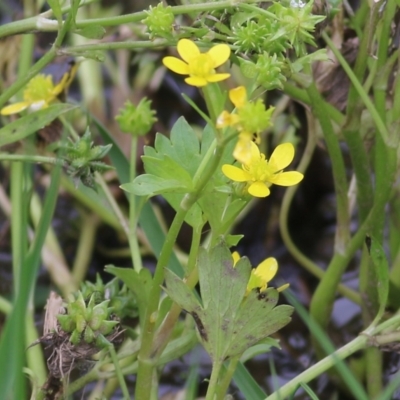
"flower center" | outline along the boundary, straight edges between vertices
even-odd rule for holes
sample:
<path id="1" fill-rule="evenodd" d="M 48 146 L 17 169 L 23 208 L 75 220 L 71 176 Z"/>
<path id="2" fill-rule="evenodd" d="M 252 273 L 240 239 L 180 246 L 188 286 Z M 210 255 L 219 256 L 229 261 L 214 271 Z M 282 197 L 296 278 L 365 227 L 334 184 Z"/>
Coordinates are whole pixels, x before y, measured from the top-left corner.
<path id="1" fill-rule="evenodd" d="M 51 76 L 38 75 L 33 79 L 31 80 L 26 89 L 24 93 L 24 100 L 32 103 L 37 102 L 43 100 L 48 101 L 52 99 L 53 97 L 54 84 L 53 84 Z"/>
<path id="2" fill-rule="evenodd" d="M 189 74 L 192 76 L 202 77 L 206 77 L 210 75 L 215 74 L 215 71 L 213 67 L 214 64 L 212 58 L 207 54 L 199 54 L 199 55 L 192 59 L 189 63 Z"/>
<path id="3" fill-rule="evenodd" d="M 251 176 L 253 181 L 269 182 L 271 176 L 275 173 L 273 167 L 269 165 L 267 161 L 265 160 L 264 155 L 261 155 L 259 159 L 252 159 L 248 165 L 243 165 L 244 170 L 248 172 Z"/>

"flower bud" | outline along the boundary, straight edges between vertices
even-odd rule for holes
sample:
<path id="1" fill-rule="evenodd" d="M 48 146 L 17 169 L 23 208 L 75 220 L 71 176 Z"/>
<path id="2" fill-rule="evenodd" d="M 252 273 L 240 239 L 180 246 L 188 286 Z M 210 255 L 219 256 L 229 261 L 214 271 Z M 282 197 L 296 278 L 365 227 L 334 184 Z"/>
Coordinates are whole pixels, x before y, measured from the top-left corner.
<path id="1" fill-rule="evenodd" d="M 142 22 L 146 25 L 150 38 L 160 37 L 165 38 L 171 38 L 172 36 L 174 20 L 174 15 L 170 6 L 165 7 L 161 2 L 155 7 L 150 6 L 145 12 L 147 16 Z"/>
<path id="2" fill-rule="evenodd" d="M 151 109 L 151 101 L 143 98 L 136 107 L 129 101 L 126 102 L 123 109 L 121 109 L 119 114 L 115 118 L 119 125 L 121 130 L 125 133 L 129 133 L 134 136 L 143 136 L 147 134 L 156 120 L 155 116 L 155 111 Z"/>

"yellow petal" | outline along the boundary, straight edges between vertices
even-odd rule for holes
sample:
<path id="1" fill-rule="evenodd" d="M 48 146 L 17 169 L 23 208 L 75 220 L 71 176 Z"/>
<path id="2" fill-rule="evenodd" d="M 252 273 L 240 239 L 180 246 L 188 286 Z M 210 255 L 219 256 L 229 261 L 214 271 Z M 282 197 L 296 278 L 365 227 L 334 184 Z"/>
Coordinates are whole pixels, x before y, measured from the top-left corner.
<path id="1" fill-rule="evenodd" d="M 295 151 L 294 150 L 294 146 L 290 143 L 284 143 L 277 146 L 273 152 L 268 162 L 272 169 L 277 172 L 287 167 L 293 160 Z"/>
<path id="2" fill-rule="evenodd" d="M 226 177 L 227 176 L 230 179 L 237 182 L 245 182 L 252 178 L 251 177 L 247 172 L 238 167 L 227 164 L 226 164 L 222 166 L 222 171 Z"/>
<path id="3" fill-rule="evenodd" d="M 9 115 L 13 114 L 18 113 L 28 108 L 30 104 L 29 102 L 23 101 L 24 102 L 20 102 L 9 105 L 1 109 L 0 114 L 3 115 Z"/>
<path id="4" fill-rule="evenodd" d="M 235 106 L 236 108 L 240 108 L 246 103 L 247 99 L 247 95 L 246 90 L 244 86 L 240 86 L 236 88 L 229 91 L 229 97 L 231 101 Z"/>
<path id="5" fill-rule="evenodd" d="M 184 75 L 188 75 L 189 73 L 189 69 L 188 65 L 181 60 L 175 57 L 167 56 L 169 57 L 164 57 L 162 61 L 165 66 L 169 69 L 178 74 Z"/>
<path id="6" fill-rule="evenodd" d="M 261 155 L 260 151 L 258 147 L 254 142 L 250 141 L 250 147 L 251 159 L 248 165 L 249 165 L 252 163 L 258 163 L 261 157 Z"/>
<path id="7" fill-rule="evenodd" d="M 179 39 L 177 46 L 177 50 L 182 59 L 188 63 L 190 63 L 191 60 L 196 57 L 200 54 L 200 51 L 196 44 L 192 41 L 188 39 L 181 39 L 180 41 Z"/>
<path id="8" fill-rule="evenodd" d="M 269 179 L 270 182 L 276 185 L 285 186 L 292 186 L 297 184 L 302 180 L 304 176 L 302 173 L 295 171 L 291 171 L 289 172 L 284 172 L 271 176 Z"/>
<path id="9" fill-rule="evenodd" d="M 68 71 L 67 73 L 65 73 L 59 83 L 53 88 L 52 92 L 54 95 L 54 97 L 57 97 L 67 86 L 70 81 L 69 82 L 70 75 Z"/>
<path id="10" fill-rule="evenodd" d="M 222 73 L 220 74 L 216 74 L 208 75 L 206 79 L 207 79 L 207 81 L 211 83 L 216 82 L 217 82 L 228 79 L 230 76 L 230 74 L 228 73 Z"/>
<path id="11" fill-rule="evenodd" d="M 231 51 L 229 46 L 225 44 L 219 44 L 209 49 L 208 54 L 212 59 L 214 64 L 213 67 L 215 68 L 221 65 L 227 61 L 230 56 Z"/>
<path id="12" fill-rule="evenodd" d="M 207 80 L 201 77 L 193 76 L 186 78 L 185 81 L 188 84 L 192 86 L 198 87 L 202 87 L 207 85 L 208 84 Z"/>
<path id="13" fill-rule="evenodd" d="M 222 128 L 233 125 L 232 124 L 232 117 L 231 119 L 232 114 L 231 114 L 225 110 L 218 116 L 216 123 L 216 127 L 218 128 Z"/>
<path id="14" fill-rule="evenodd" d="M 238 161 L 243 164 L 248 165 L 251 161 L 251 147 L 250 143 L 252 143 L 251 140 L 250 140 L 245 137 L 240 137 L 239 135 L 239 139 L 237 143 L 233 152 L 233 157 Z"/>
<path id="15" fill-rule="evenodd" d="M 255 274 L 260 277 L 261 277 L 265 284 L 272 280 L 275 275 L 276 275 L 278 268 L 278 264 L 276 259 L 272 257 L 269 257 L 259 264 L 255 270 Z"/>
<path id="16" fill-rule="evenodd" d="M 255 197 L 259 197 L 261 198 L 266 197 L 270 194 L 270 190 L 269 189 L 264 182 L 258 181 L 256 181 L 249 186 L 248 191 L 249 194 Z"/>
<path id="17" fill-rule="evenodd" d="M 236 251 L 232 253 L 232 256 L 234 265 L 234 267 L 239 260 L 240 260 L 240 254 Z"/>

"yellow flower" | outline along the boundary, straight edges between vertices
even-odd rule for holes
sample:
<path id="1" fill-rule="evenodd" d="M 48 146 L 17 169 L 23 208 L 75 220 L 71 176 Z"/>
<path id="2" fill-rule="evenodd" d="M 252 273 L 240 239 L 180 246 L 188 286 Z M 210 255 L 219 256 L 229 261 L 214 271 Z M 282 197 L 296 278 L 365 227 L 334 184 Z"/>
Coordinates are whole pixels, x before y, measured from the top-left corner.
<path id="1" fill-rule="evenodd" d="M 268 285 L 268 282 L 272 280 L 276 274 L 278 269 L 278 264 L 276 258 L 270 257 L 260 263 L 257 267 L 252 269 L 250 277 L 247 286 L 246 292 L 246 296 L 254 289 L 258 289 L 260 292 L 265 291 Z M 239 252 L 233 252 L 232 255 L 234 262 L 235 266 L 240 258 Z"/>
<path id="2" fill-rule="evenodd" d="M 245 87 L 241 86 L 229 91 L 229 98 L 236 108 L 236 113 L 230 113 L 223 111 L 218 118 L 216 124 L 219 129 L 228 126 L 236 128 L 239 132 L 239 137 L 233 153 L 234 158 L 243 164 L 250 162 L 251 152 L 251 142 L 260 143 L 260 133 L 271 125 L 270 119 L 274 108 L 270 107 L 267 111 L 264 104 L 260 98 L 254 102 L 248 101 Z"/>
<path id="3" fill-rule="evenodd" d="M 242 168 L 226 164 L 222 166 L 222 172 L 230 179 L 236 182 L 247 182 L 247 189 L 249 194 L 256 197 L 267 197 L 270 193 L 269 187 L 273 184 L 284 186 L 291 186 L 300 182 L 303 178 L 303 174 L 296 171 L 282 172 L 292 161 L 294 157 L 294 146 L 290 143 L 286 143 L 278 145 L 267 162 L 265 155 L 260 152 L 256 144 L 250 142 L 251 149 L 249 163 L 242 164 Z"/>
<path id="4" fill-rule="evenodd" d="M 0 114 L 5 115 L 9 115 L 17 113 L 29 108 L 33 111 L 48 107 L 50 103 L 54 101 L 62 93 L 64 89 L 68 87 L 74 77 L 75 71 L 75 65 L 69 72 L 65 73 L 60 82 L 55 86 L 51 75 L 38 74 L 28 83 L 24 91 L 23 96 L 24 100 L 7 106 L 0 110 Z"/>
<path id="5" fill-rule="evenodd" d="M 183 61 L 175 57 L 168 56 L 163 58 L 163 64 L 175 73 L 183 75 L 190 75 L 185 80 L 186 83 L 193 86 L 200 87 L 207 85 L 208 83 L 217 82 L 227 79 L 231 74 L 226 73 L 216 73 L 215 69 L 227 61 L 230 55 L 230 49 L 228 45 L 224 44 L 219 44 L 213 47 L 207 53 L 200 53 L 200 51 L 196 44 L 190 40 L 186 39 L 182 39 L 178 41 L 177 50 Z"/>

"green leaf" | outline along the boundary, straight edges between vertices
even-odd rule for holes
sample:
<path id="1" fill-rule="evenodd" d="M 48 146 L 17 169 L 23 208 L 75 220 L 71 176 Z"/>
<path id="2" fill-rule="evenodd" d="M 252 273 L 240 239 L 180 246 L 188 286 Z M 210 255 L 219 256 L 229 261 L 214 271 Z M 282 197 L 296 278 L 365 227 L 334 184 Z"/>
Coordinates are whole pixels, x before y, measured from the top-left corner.
<path id="1" fill-rule="evenodd" d="M 238 387 L 240 391 L 244 396 L 244 398 L 248 399 L 257 400 L 264 400 L 267 396 L 265 392 L 262 389 L 254 378 L 249 372 L 243 364 L 243 363 L 239 362 L 237 366 L 236 370 L 233 376 L 233 380 Z"/>
<path id="2" fill-rule="evenodd" d="M 23 139 L 39 130 L 47 125 L 62 114 L 77 108 L 76 105 L 62 103 L 52 105 L 47 108 L 43 109 L 27 115 L 15 121 L 10 123 L 1 129 L 0 130 L 0 146 L 7 145 Z"/>
<path id="3" fill-rule="evenodd" d="M 225 244 L 221 243 L 210 250 L 200 249 L 198 260 L 199 280 L 202 304 L 197 299 L 193 291 L 178 277 L 170 271 L 166 271 L 167 292 L 172 299 L 193 316 L 202 343 L 212 359 L 222 361 L 229 357 L 240 355 L 247 349 L 256 344 L 288 323 L 294 307 L 283 305 L 275 307 L 278 300 L 279 292 L 275 289 L 271 288 L 261 293 L 254 290 L 245 298 L 246 291 L 252 267 L 246 258 L 241 258 L 234 267 L 231 253 Z"/>
<path id="4" fill-rule="evenodd" d="M 23 376 L 23 370 L 24 360 L 26 356 L 25 351 L 26 339 L 25 335 L 26 315 L 30 295 L 34 292 L 34 287 L 40 264 L 43 246 L 52 218 L 57 198 L 61 169 L 58 167 L 53 170 L 51 175 L 50 184 L 44 201 L 43 210 L 47 211 L 42 213 L 40 220 L 35 232 L 35 236 L 28 253 L 22 262 L 20 278 L 17 283 L 17 291 L 18 295 L 14 301 L 13 308 L 4 325 L 1 333 L 0 342 L 0 360 L 7 360 L 7 362 L 0 362 L 0 393 L 3 398 L 12 398 L 11 393 L 16 384 L 21 385 L 19 392 L 24 392 L 25 380 Z"/>
<path id="5" fill-rule="evenodd" d="M 145 156 L 142 157 L 142 161 L 143 161 L 146 167 L 146 172 L 161 178 L 174 180 L 177 181 L 182 181 L 181 185 L 188 188 L 188 192 L 192 190 L 192 181 L 191 177 L 186 169 L 181 166 L 178 162 L 173 159 L 168 155 L 165 155 L 162 159 L 160 158 Z"/>
<path id="6" fill-rule="evenodd" d="M 300 385 L 310 397 L 311 400 L 319 400 L 318 396 L 314 393 L 314 392 L 306 383 L 302 382 L 301 381 Z"/>
<path id="7" fill-rule="evenodd" d="M 264 292 L 258 293 L 254 289 L 244 301 L 233 323 L 235 330 L 231 340 L 231 346 L 225 355 L 230 356 L 241 355 L 246 349 L 257 343 L 262 339 L 274 333 L 290 322 L 290 317 L 293 312 L 293 307 L 287 305 L 275 306 L 278 300 L 279 294 L 277 290 L 273 288 L 269 288 Z"/>
<path id="8" fill-rule="evenodd" d="M 166 156 L 175 161 L 175 163 L 192 177 L 193 177 L 199 165 L 202 158 L 200 154 L 200 141 L 192 127 L 191 127 L 182 116 L 175 123 L 171 130 L 170 139 L 163 135 L 157 134 L 154 147 L 155 152 L 153 152 L 152 156 L 162 159 Z M 146 172 L 152 173 L 148 169 L 151 165 L 147 164 L 145 157 L 143 157 Z M 149 153 L 145 152 L 146 156 Z M 150 150 L 148 147 L 146 150 Z"/>
<path id="9" fill-rule="evenodd" d="M 215 140 L 213 128 L 208 126 L 204 129 L 200 139 L 184 118 L 180 118 L 172 128 L 170 138 L 157 133 L 154 148 L 146 146 L 144 150 L 143 162 L 146 173 L 163 178 L 165 182 L 153 177 L 147 186 L 146 179 L 150 179 L 149 175 L 136 178 L 132 185 L 122 187 L 136 194 L 147 195 L 162 194 L 172 207 L 177 211 L 185 194 L 194 190 L 192 180 L 205 156 L 209 153 L 210 148 Z M 238 214 L 248 202 L 240 199 L 231 200 L 231 191 L 217 189 L 226 187 L 227 178 L 222 174 L 221 167 L 224 163 L 232 163 L 233 140 L 227 147 L 214 174 L 207 184 L 199 200 L 190 210 L 185 219 L 188 224 L 195 228 L 202 226 L 207 219 L 217 236 L 225 234 Z M 138 182 L 143 188 L 135 187 Z"/>
<path id="10" fill-rule="evenodd" d="M 194 312 L 199 313 L 201 312 L 201 306 L 192 289 L 189 288 L 178 276 L 168 269 L 165 269 L 164 273 L 165 275 L 166 286 L 165 291 L 172 300 L 176 302 L 179 306 L 185 310 L 190 313 Z"/>
<path id="11" fill-rule="evenodd" d="M 277 347 L 275 348 L 281 349 L 280 344 L 279 346 L 279 341 L 273 338 L 269 337 L 263 339 L 262 342 L 251 347 L 244 351 L 240 359 L 242 361 L 240 362 L 245 362 L 253 358 L 258 355 L 263 354 L 270 352 L 272 347 Z"/>
<path id="12" fill-rule="evenodd" d="M 380 243 L 374 238 L 366 237 L 366 243 L 372 262 L 374 266 L 377 279 L 376 288 L 377 288 L 379 303 L 379 308 L 376 316 L 374 321 L 376 322 L 379 321 L 383 314 L 388 300 L 389 290 L 389 267 L 384 250 Z"/>
<path id="13" fill-rule="evenodd" d="M 237 246 L 237 245 L 239 242 L 244 236 L 245 235 L 233 235 L 229 234 L 224 237 L 226 238 L 224 238 L 229 248 L 230 247 Z"/>
<path id="14" fill-rule="evenodd" d="M 145 174 L 137 177 L 133 182 L 124 184 L 120 186 L 123 190 L 139 196 L 153 196 L 158 194 L 171 193 L 187 193 L 187 187 L 182 184 L 182 182 L 175 180 L 167 180 L 154 175 L 149 174 Z"/>
<path id="15" fill-rule="evenodd" d="M 90 26 L 80 29 L 74 30 L 73 33 L 77 34 L 84 37 L 91 39 L 102 39 L 105 35 L 106 31 L 105 28 L 99 25 L 93 25 L 95 26 Z"/>
<path id="16" fill-rule="evenodd" d="M 60 25 L 61 25 L 62 19 L 62 10 L 61 5 L 59 0 L 48 0 L 47 2 L 49 5 L 51 9 L 59 24 Z"/>
<path id="17" fill-rule="evenodd" d="M 144 267 L 139 273 L 132 269 L 128 268 L 124 268 L 116 267 L 112 265 L 108 265 L 105 267 L 105 271 L 117 277 L 133 292 L 136 297 L 138 307 L 139 311 L 139 320 L 144 323 L 149 294 L 151 289 L 152 283 L 152 278 L 151 274 L 149 270 Z"/>

